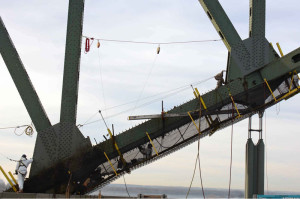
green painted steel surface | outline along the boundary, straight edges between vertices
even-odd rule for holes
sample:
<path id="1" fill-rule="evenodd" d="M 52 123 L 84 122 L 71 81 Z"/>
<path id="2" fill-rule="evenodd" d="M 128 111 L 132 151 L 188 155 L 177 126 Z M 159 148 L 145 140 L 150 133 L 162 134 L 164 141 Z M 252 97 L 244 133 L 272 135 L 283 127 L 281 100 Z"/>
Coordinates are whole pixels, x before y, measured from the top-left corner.
<path id="1" fill-rule="evenodd" d="M 39 162 L 37 161 L 32 164 L 30 176 L 34 176 L 44 169 L 53 165 L 57 162 L 63 159 L 71 156 L 75 153 L 81 150 L 85 150 L 91 147 L 91 143 L 89 139 L 84 137 L 76 125 L 76 117 L 78 93 L 79 70 L 80 66 L 81 42 L 84 5 L 84 0 L 69 0 L 68 20 L 66 42 L 65 57 L 64 74 L 62 95 L 61 108 L 61 122 L 48 129 L 47 133 L 53 136 L 47 138 L 52 140 L 53 150 L 44 152 L 44 144 L 40 142 L 40 139 L 37 139 L 34 152 L 34 158 L 37 160 L 43 160 Z M 54 158 L 50 159 L 46 157 L 53 156 Z"/>
<path id="2" fill-rule="evenodd" d="M 265 174 L 264 176 L 265 162 L 265 146 L 262 138 L 258 141 L 257 148 L 257 194 L 263 195 L 264 193 L 264 180 Z"/>
<path id="3" fill-rule="evenodd" d="M 248 74 L 251 68 L 250 63 L 250 56 L 249 52 L 227 15 L 220 4 L 218 0 L 198 0 L 207 14 L 209 18 L 219 34 L 229 52 L 231 57 L 230 62 L 234 62 L 238 67 L 234 67 L 232 66 L 227 69 L 227 73 L 230 73 L 230 71 L 239 70 L 242 75 Z"/>
<path id="4" fill-rule="evenodd" d="M 269 46 L 264 43 L 266 43 L 265 34 L 265 26 L 266 4 L 266 0 L 250 0 L 250 24 L 249 37 L 250 37 L 252 41 L 251 50 L 253 66 L 255 68 L 259 68 L 268 63 L 268 50 Z"/>
<path id="5" fill-rule="evenodd" d="M 287 76 L 290 72 L 297 71 L 298 74 L 300 71 L 300 60 L 294 58 L 300 56 L 300 48 L 297 49 L 289 53 L 283 57 L 272 62 L 260 70 L 261 75 L 268 80 L 268 81 L 279 77 L 283 75 L 283 74 L 287 74 Z"/>
<path id="6" fill-rule="evenodd" d="M 84 8 L 84 0 L 70 0 L 69 3 L 68 21 L 67 28 L 66 45 L 65 54 L 64 73 L 62 94 L 60 122 L 68 122 L 74 124 L 76 123 L 78 92 L 79 75 L 80 67 L 81 46 L 82 34 L 83 18 Z"/>
<path id="7" fill-rule="evenodd" d="M 249 39 L 242 40 L 228 17 L 222 7 L 218 0 L 198 0 L 204 9 L 223 41 L 229 51 L 228 56 L 227 70 L 226 77 L 226 83 L 238 78 L 244 78 L 244 76 L 249 74 L 274 60 L 278 55 L 269 44 L 265 37 L 265 10 L 266 4 L 265 0 L 258 1 L 256 0 L 250 0 L 250 12 Z M 251 76 L 257 76 L 256 74 Z"/>
<path id="8" fill-rule="evenodd" d="M 265 89 L 264 77 L 268 80 L 272 89 L 275 89 L 295 71 L 299 72 L 300 66 L 300 48 L 280 59 L 264 36 L 264 23 L 258 22 L 264 18 L 265 13 L 263 5 L 265 1 L 261 1 L 261 5 L 251 1 L 253 15 L 250 16 L 251 26 L 250 24 L 251 37 L 242 41 L 223 9 L 217 0 L 198 0 L 201 4 L 217 30 L 228 49 L 229 53 L 226 84 L 202 96 L 208 110 L 216 111 L 232 104 L 231 94 L 236 103 L 247 106 L 246 114 L 239 119 L 232 113 L 232 118 L 226 119 L 215 129 L 211 127 L 206 128 L 203 137 L 226 126 L 230 122 L 237 122 L 262 109 L 275 104 L 275 101 L 265 105 L 265 97 L 270 95 L 269 91 Z M 57 166 L 63 170 L 57 171 L 57 176 L 52 177 L 49 183 L 65 186 L 66 168 L 74 171 L 73 179 L 85 179 L 98 165 L 107 162 L 102 152 L 106 152 L 111 159 L 115 159 L 119 156 L 113 144 L 112 138 L 92 148 L 89 142 L 82 135 L 75 125 L 78 94 L 78 86 L 83 18 L 84 0 L 69 0 L 69 6 L 67 36 L 66 47 L 60 123 L 54 126 L 49 125 L 38 137 L 34 153 L 37 159 L 44 157 L 42 164 L 31 165 L 36 169 L 35 176 L 41 170 L 54 165 L 56 161 L 69 157 L 68 161 L 63 161 Z M 190 118 L 186 117 L 159 119 L 151 119 L 114 137 L 123 155 L 148 142 L 147 131 L 152 139 L 163 136 L 191 122 Z M 181 113 L 200 109 L 199 99 L 194 99 L 172 109 L 168 113 Z M 197 133 L 173 147 L 164 151 L 165 154 L 195 140 L 199 137 Z M 49 174 L 45 169 L 40 177 L 34 176 L 37 184 Z M 57 182 L 58 174 L 63 174 L 61 181 Z M 52 186 L 39 186 L 42 191 Z M 253 156 L 252 161 L 257 162 Z M 55 166 L 50 169 L 56 170 Z M 258 95 L 260 96 L 253 100 Z"/>
<path id="9" fill-rule="evenodd" d="M 266 0 L 250 0 L 250 14 L 249 12 L 250 20 L 250 28 L 249 37 L 258 37 L 265 38 L 265 25 L 266 7 Z M 258 46 L 261 44 L 257 43 Z"/>
<path id="10" fill-rule="evenodd" d="M 245 158 L 246 156 L 245 167 L 245 198 L 252 198 L 254 191 L 254 184 L 253 184 L 255 179 L 254 178 L 254 166 L 253 162 L 255 161 L 255 146 L 252 140 L 253 139 L 248 139 L 246 146 L 246 151 Z"/>
<path id="11" fill-rule="evenodd" d="M 38 133 L 37 137 L 35 150 L 40 154 L 39 159 L 39 163 L 34 163 L 39 165 L 39 170 L 46 168 L 51 163 L 55 162 L 56 158 L 56 134 L 53 130 L 50 122 L 44 110 L 36 92 L 25 69 L 17 52 L 12 42 L 1 18 L 0 19 L 0 52 L 20 95 L 27 110 L 31 118 Z"/>
<path id="12" fill-rule="evenodd" d="M 259 139 L 259 140 L 256 146 L 254 144 L 251 138 L 249 138 L 246 145 L 246 155 L 245 176 L 245 198 L 253 198 L 254 193 L 255 194 L 264 194 L 264 143 L 262 139 Z"/>
<path id="13" fill-rule="evenodd" d="M 38 96 L 26 71 L 22 62 L 14 45 L 4 24 L 0 16 L 0 52 L 5 63 L 7 67 L 16 86 L 18 91 L 29 114 L 38 132 L 46 129 L 52 126 L 40 101 Z"/>

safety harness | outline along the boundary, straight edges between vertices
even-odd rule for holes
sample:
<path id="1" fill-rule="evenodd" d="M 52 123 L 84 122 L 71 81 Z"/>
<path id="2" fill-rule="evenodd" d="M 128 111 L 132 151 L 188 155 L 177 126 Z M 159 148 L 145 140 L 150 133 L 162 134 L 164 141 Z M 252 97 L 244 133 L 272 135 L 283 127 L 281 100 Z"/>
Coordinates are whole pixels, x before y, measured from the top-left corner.
<path id="1" fill-rule="evenodd" d="M 23 166 L 27 169 L 27 167 L 22 161 L 21 159 L 19 162 L 18 173 L 19 173 L 24 176 L 27 174 L 27 171 L 23 174 L 24 173 L 21 173 L 19 168 L 22 166 Z"/>

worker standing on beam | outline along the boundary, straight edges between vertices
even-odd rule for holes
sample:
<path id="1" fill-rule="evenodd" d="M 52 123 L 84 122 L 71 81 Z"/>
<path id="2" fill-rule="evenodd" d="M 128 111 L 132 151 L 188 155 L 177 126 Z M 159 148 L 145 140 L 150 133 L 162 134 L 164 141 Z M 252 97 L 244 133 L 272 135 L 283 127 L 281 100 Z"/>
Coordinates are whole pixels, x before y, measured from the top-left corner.
<path id="1" fill-rule="evenodd" d="M 27 168 L 29 165 L 29 164 L 33 162 L 33 159 L 29 159 L 29 161 L 24 153 L 21 158 L 17 163 L 15 171 L 15 174 L 18 175 L 19 192 L 20 193 L 24 192 L 23 191 L 23 188 L 24 182 L 27 172 Z"/>
<path id="2" fill-rule="evenodd" d="M 145 146 L 145 148 L 141 146 L 138 147 L 140 151 L 143 155 L 143 159 L 150 159 L 152 155 L 152 145 L 150 144 L 148 144 L 147 149 Z"/>

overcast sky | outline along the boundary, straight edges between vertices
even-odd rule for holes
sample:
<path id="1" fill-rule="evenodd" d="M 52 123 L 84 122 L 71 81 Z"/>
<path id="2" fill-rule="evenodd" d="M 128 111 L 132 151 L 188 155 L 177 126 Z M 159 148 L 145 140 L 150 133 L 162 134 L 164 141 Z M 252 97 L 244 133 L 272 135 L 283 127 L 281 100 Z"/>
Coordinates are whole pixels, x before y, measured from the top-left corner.
<path id="1" fill-rule="evenodd" d="M 109 124 L 115 124 L 115 132 L 121 132 L 137 123 L 128 121 L 126 116 L 133 115 L 160 113 L 162 99 L 166 110 L 193 98 L 192 90 L 188 89 L 166 98 L 160 95 L 155 98 L 145 98 L 212 77 L 217 73 L 226 68 L 227 50 L 221 41 L 204 43 L 165 45 L 161 45 L 161 53 L 156 55 L 157 45 L 116 43 L 101 41 L 101 47 L 97 50 L 95 42 L 87 55 L 82 51 L 81 60 L 77 123 L 82 124 L 100 119 L 97 113 L 99 109 L 103 110 Z M 86 0 L 84 18 L 83 35 L 98 38 L 157 42 L 163 42 L 220 39 L 217 33 L 197 0 Z M 0 0 L 0 14 L 15 45 L 52 124 L 59 123 L 68 4 L 68 1 L 56 0 L 47 1 L 33 0 L 16 0 L 12 1 Z M 300 156 L 298 119 L 300 109 L 298 105 L 299 95 L 291 99 L 280 103 L 280 106 L 270 108 L 267 112 L 266 128 L 267 170 L 268 178 L 265 183 L 269 190 L 300 191 Z M 179 186 L 189 186 L 193 170 L 197 147 L 195 143 L 179 151 L 125 176 L 128 184 Z M 299 10 L 300 0 L 267 0 L 266 38 L 274 44 L 280 42 L 283 52 L 287 53 L 299 47 L 300 41 Z M 201 140 L 201 161 L 204 187 L 213 188 L 227 188 L 229 179 L 230 147 L 230 137 L 231 127 L 229 127 Z M 32 123 L 30 118 L 1 57 L 0 59 L 0 127 L 15 126 Z M 234 125 L 232 183 L 232 188 L 244 189 L 245 144 L 247 140 L 247 119 Z M 37 132 L 32 137 L 14 135 L 14 129 L 0 131 L 0 153 L 17 160 L 23 153 L 32 156 Z M 248 38 L 249 20 L 249 1 L 219 0 L 242 38 Z M 103 140 L 102 135 L 106 134 L 103 122 L 96 122 L 81 128 L 83 134 L 90 137 L 95 145 L 94 137 L 98 142 Z M 212 79 L 204 84 L 196 85 L 202 94 L 216 87 L 216 82 Z M 0 155 L 0 164 L 7 170 L 13 171 L 15 165 Z M 200 186 L 199 174 L 195 176 L 194 186 Z M 105 109 L 133 101 L 134 103 L 112 109 Z M 148 100 L 157 99 L 154 104 Z M 115 183 L 124 183 L 121 179 Z M 145 103 L 149 105 L 139 107 Z"/>

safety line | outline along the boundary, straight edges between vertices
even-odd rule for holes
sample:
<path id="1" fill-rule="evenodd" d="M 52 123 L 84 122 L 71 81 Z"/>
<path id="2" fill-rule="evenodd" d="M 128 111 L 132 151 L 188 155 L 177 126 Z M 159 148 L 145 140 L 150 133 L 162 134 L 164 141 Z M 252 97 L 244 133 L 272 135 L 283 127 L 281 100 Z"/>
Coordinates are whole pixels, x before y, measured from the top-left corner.
<path id="1" fill-rule="evenodd" d="M 131 113 L 131 115 L 132 115 L 136 108 L 138 103 L 139 102 L 142 95 L 146 86 L 148 83 L 148 81 L 152 73 L 153 69 L 155 65 L 159 54 L 156 54 L 155 58 L 150 68 L 150 70 L 147 76 L 146 80 L 143 85 L 142 89 L 136 101 L 133 109 Z"/>
<path id="2" fill-rule="evenodd" d="M 165 99 L 178 93 L 188 89 L 190 86 L 191 85 L 188 85 L 180 87 L 173 89 L 169 91 L 163 92 L 150 96 L 143 98 L 140 99 L 140 101 L 143 100 L 155 97 L 165 93 L 169 93 L 160 97 L 149 101 L 137 106 L 136 108 L 139 108 L 150 104 L 162 99 Z M 117 108 L 136 102 L 136 100 L 135 100 L 122 104 L 106 108 L 101 110 L 104 111 Z M 132 108 L 130 108 L 123 111 L 107 116 L 106 119 L 114 117 L 130 111 L 134 109 Z M 213 78 L 215 77 L 210 77 L 201 81 L 193 82 L 192 85 L 196 85 L 204 83 Z M 76 125 L 82 127 L 83 126 L 95 123 L 96 122 L 102 121 L 102 119 L 98 119 L 81 125 L 81 124 Z"/>
<path id="3" fill-rule="evenodd" d="M 100 77 L 102 90 L 102 94 L 104 103 L 104 109 L 106 109 L 106 102 L 104 88 L 103 79 L 102 75 L 102 71 L 100 57 L 100 50 L 98 47 L 98 57 L 99 65 Z"/>
<path id="4" fill-rule="evenodd" d="M 85 36 L 81 36 L 84 38 L 89 38 L 93 40 L 103 41 L 114 42 L 127 43 L 144 44 L 166 45 L 175 44 L 182 44 L 195 43 L 212 42 L 221 41 L 221 39 L 203 40 L 185 41 L 181 41 L 163 42 L 155 42 L 141 41 L 123 40 L 111 39 L 97 38 Z"/>
<path id="5" fill-rule="evenodd" d="M 0 130 L 9 129 L 13 129 L 23 127 L 28 126 L 30 125 L 21 125 L 21 126 L 7 127 L 1 127 Z"/>

